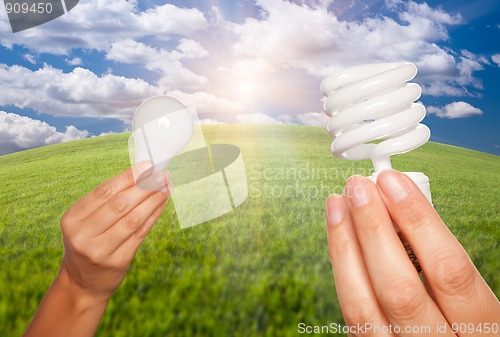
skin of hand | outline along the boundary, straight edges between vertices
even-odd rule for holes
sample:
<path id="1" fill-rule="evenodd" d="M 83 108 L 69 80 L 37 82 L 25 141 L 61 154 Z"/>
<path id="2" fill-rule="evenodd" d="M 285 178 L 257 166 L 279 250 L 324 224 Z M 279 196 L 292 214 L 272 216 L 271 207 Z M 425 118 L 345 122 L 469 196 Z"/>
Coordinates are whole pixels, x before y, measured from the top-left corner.
<path id="1" fill-rule="evenodd" d="M 59 273 L 48 291 L 24 335 L 28 337 L 35 336 L 53 337 L 58 336 L 93 336 L 96 330 L 112 294 L 121 285 L 136 251 L 163 211 L 169 195 L 166 172 L 154 173 L 150 162 L 141 162 L 102 184 L 74 204 L 62 217 L 61 224 L 64 246 L 64 254 Z M 157 191 L 143 189 L 137 186 L 134 177 L 144 177 L 157 186 Z"/>
<path id="2" fill-rule="evenodd" d="M 406 175 L 394 170 L 380 172 L 376 185 L 366 177 L 354 176 L 347 180 L 345 195 L 332 195 L 328 198 L 326 207 L 328 244 L 338 298 L 346 325 L 351 327 L 350 336 L 500 336 L 491 328 L 500 324 L 500 303 L 477 270 L 465 251 L 415 184 Z M 410 261 L 394 228 L 393 222 L 397 225 L 412 247 L 423 269 L 422 282 Z M 483 327 L 482 332 L 477 331 L 477 327 Z M 422 327 L 429 327 L 427 334 Z M 489 333 L 484 328 L 490 326 Z M 383 327 L 376 331 L 375 326 Z M 371 330 L 362 328 L 372 326 Z"/>

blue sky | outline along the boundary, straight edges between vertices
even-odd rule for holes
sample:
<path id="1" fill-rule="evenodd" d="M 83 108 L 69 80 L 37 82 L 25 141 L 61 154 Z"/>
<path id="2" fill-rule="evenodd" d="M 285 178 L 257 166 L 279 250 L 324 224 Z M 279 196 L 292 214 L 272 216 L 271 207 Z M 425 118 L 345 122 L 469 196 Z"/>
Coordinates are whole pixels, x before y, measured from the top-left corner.
<path id="1" fill-rule="evenodd" d="M 166 94 L 176 97 L 189 106 L 195 106 L 204 123 L 259 123 L 324 125 L 327 120 L 323 113 L 319 83 L 329 73 L 351 65 L 376 62 L 409 61 L 417 64 L 420 72 L 415 79 L 423 88 L 422 102 L 429 112 L 424 122 L 432 131 L 431 140 L 460 146 L 500 155 L 500 101 L 497 80 L 500 76 L 500 2 L 493 0 L 471 1 L 345 1 L 311 0 L 293 1 L 271 0 L 241 1 L 161 1 L 83 0 L 69 13 L 46 24 L 14 34 L 10 29 L 5 8 L 0 5 L 0 154 L 61 142 L 129 130 L 134 109 L 145 99 L 153 95 Z"/>

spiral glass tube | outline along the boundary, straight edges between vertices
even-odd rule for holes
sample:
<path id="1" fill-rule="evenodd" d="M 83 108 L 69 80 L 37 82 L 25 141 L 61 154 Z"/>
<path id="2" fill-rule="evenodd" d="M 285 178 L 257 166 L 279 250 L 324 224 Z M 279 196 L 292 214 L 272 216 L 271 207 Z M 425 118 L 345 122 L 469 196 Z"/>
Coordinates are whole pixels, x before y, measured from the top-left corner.
<path id="1" fill-rule="evenodd" d="M 375 173 L 391 167 L 390 156 L 394 154 L 405 153 L 427 142 L 430 136 L 430 130 L 420 122 L 425 116 L 426 112 L 423 104 L 413 103 L 421 96 L 421 87 L 416 83 L 405 83 L 414 78 L 418 70 L 414 64 L 406 62 L 393 63 L 370 64 L 351 67 L 337 72 L 325 78 L 321 85 L 321 89 L 326 98 L 324 105 L 324 111 L 331 118 L 327 126 L 328 133 L 335 138 L 331 146 L 332 154 L 338 157 L 351 160 L 371 159 L 374 165 Z M 372 141 L 382 141 L 376 144 Z"/>
<path id="2" fill-rule="evenodd" d="M 326 77 L 321 84 L 321 90 L 325 97 L 324 108 L 325 113 L 331 117 L 327 125 L 327 131 L 334 139 L 331 146 L 331 151 L 334 156 L 344 159 L 353 160 L 371 159 L 374 166 L 374 172 L 370 178 L 375 182 L 379 171 L 392 168 L 390 160 L 391 155 L 404 153 L 412 150 L 429 141 L 430 131 L 428 127 L 420 123 L 426 114 L 425 106 L 415 102 L 421 96 L 421 87 L 416 83 L 406 83 L 414 78 L 417 72 L 417 68 L 413 63 L 403 62 L 359 65 L 347 68 L 334 73 Z M 431 203 L 429 180 L 422 172 L 405 172 L 419 187 Z M 418 272 L 422 271 L 410 246 L 397 227 L 395 226 L 409 256 Z"/>

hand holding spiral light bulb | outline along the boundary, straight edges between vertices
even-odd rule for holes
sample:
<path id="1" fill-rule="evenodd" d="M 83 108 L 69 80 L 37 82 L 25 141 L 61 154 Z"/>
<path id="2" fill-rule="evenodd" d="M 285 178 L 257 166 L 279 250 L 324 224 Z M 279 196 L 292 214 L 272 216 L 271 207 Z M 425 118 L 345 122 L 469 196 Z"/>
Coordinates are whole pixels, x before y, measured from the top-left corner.
<path id="1" fill-rule="evenodd" d="M 334 137 L 331 147 L 332 154 L 340 158 L 351 160 L 371 159 L 374 166 L 374 172 L 370 178 L 375 181 L 379 172 L 391 168 L 390 155 L 408 152 L 426 143 L 430 136 L 430 129 L 419 122 L 425 117 L 426 111 L 424 105 L 414 102 L 421 96 L 421 87 L 416 83 L 405 83 L 414 78 L 417 72 L 415 64 L 404 62 L 390 63 L 368 64 L 355 66 L 338 71 L 326 77 L 321 84 L 321 90 L 326 97 L 324 108 L 325 113 L 331 117 L 327 125 L 327 130 L 330 136 Z M 405 172 L 419 187 L 427 198 L 431 202 L 429 179 L 422 172 Z M 397 230 L 408 254 L 418 272 L 422 272 L 420 266 L 410 246 Z M 377 145 L 372 141 L 380 141 Z"/>

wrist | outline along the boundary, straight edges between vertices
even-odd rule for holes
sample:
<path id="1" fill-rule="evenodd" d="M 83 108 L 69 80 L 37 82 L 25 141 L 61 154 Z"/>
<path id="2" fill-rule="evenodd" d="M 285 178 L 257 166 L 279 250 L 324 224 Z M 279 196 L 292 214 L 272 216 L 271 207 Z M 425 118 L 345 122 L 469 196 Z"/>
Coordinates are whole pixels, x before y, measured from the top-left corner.
<path id="1" fill-rule="evenodd" d="M 59 292 L 63 293 L 65 297 L 78 314 L 83 314 L 88 311 L 94 311 L 99 308 L 105 309 L 112 294 L 97 294 L 83 288 L 72 279 L 66 267 L 63 263 L 56 277 L 52 286 L 56 288 Z"/>
<path id="2" fill-rule="evenodd" d="M 64 337 L 68 336 L 77 337 L 85 337 L 94 336 L 96 330 L 108 303 L 110 296 L 97 295 L 90 293 L 84 289 L 71 279 L 64 262 L 59 272 L 41 303 L 39 308 L 32 321 L 25 332 L 24 337 L 39 336 L 43 336 Z"/>

